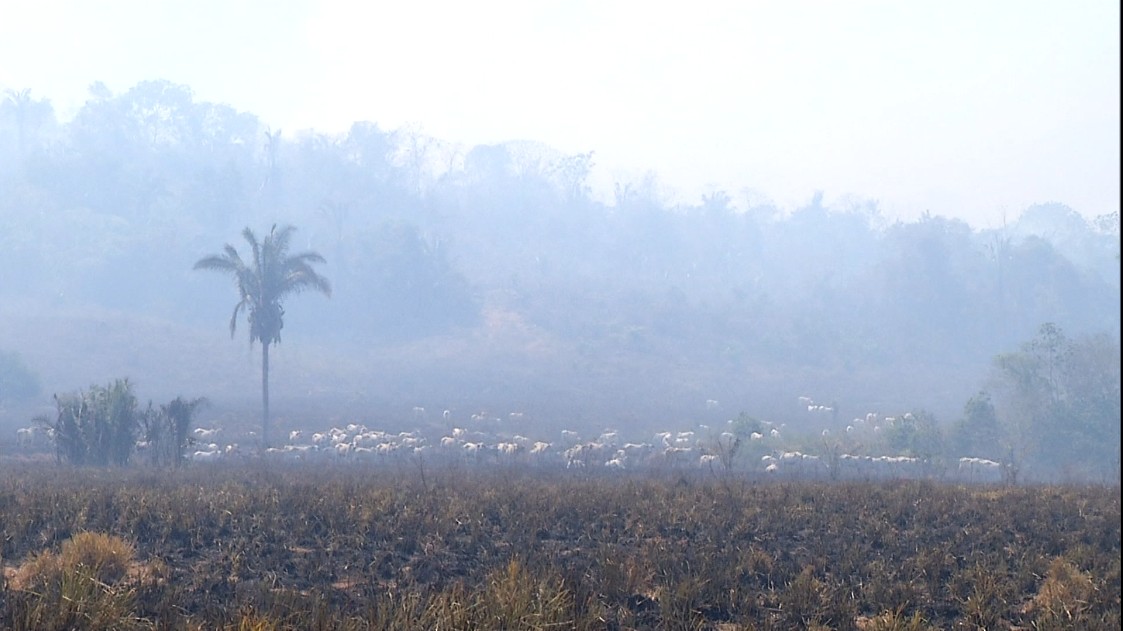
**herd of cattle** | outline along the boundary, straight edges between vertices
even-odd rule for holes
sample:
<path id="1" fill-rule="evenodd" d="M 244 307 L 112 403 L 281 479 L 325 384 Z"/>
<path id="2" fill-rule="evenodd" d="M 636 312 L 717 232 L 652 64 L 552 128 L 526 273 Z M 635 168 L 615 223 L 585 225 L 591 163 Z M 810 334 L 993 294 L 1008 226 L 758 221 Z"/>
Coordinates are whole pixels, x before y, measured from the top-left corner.
<path id="1" fill-rule="evenodd" d="M 660 431 L 649 436 L 625 437 L 617 430 L 605 430 L 591 437 L 565 428 L 553 436 L 528 436 L 513 430 L 530 427 L 521 413 L 510 413 L 505 422 L 476 415 L 459 427 L 445 411 L 442 423 L 419 423 L 427 428 L 396 432 L 372 428 L 360 423 L 347 423 L 317 431 L 291 428 L 276 445 L 263 450 L 241 446 L 257 443 L 254 432 L 231 436 L 221 427 L 195 427 L 185 458 L 194 464 L 260 458 L 297 462 L 394 464 L 410 460 L 432 464 L 501 465 L 505 464 L 606 471 L 678 469 L 685 470 L 754 472 L 773 477 L 852 479 L 908 479 L 937 477 L 974 482 L 1002 482 L 1005 471 L 999 461 L 967 456 L 955 462 L 935 462 L 911 456 L 845 453 L 840 442 L 821 441 L 819 453 L 796 452 L 784 435 L 784 427 L 765 422 L 760 431 L 740 432 L 732 419 L 726 427 L 712 428 L 701 423 L 686 431 Z M 37 428 L 17 429 L 17 445 L 31 445 L 44 430 Z M 148 446 L 142 441 L 136 445 L 141 455 Z M 847 433 L 855 432 L 854 424 L 847 426 Z M 855 419 L 856 424 L 875 419 Z"/>

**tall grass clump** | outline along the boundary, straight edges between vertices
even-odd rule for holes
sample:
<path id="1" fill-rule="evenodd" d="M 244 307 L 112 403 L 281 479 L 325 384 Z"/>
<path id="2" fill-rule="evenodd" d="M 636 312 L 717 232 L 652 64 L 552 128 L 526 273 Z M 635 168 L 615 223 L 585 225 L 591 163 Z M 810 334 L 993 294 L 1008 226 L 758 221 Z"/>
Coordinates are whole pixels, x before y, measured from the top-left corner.
<path id="1" fill-rule="evenodd" d="M 493 571 L 486 588 L 479 601 L 480 623 L 484 628 L 507 629 L 527 629 L 560 628 L 573 625 L 572 598 L 559 580 L 553 580 L 549 577 L 536 576 L 517 558 L 509 561 L 506 566 Z"/>
<path id="2" fill-rule="evenodd" d="M 1043 630 L 1088 627 L 1093 623 L 1089 616 L 1096 590 L 1092 577 L 1065 559 L 1058 557 L 1051 562 L 1045 578 L 1033 599 L 1022 610 L 1031 616 L 1033 628 Z"/>
<path id="3" fill-rule="evenodd" d="M 926 622 L 919 612 L 915 612 L 910 616 L 905 614 L 902 607 L 896 610 L 884 612 L 876 616 L 870 617 L 859 617 L 855 622 L 855 627 L 861 631 L 935 631 L 938 627 L 933 627 Z"/>
<path id="4" fill-rule="evenodd" d="M 6 611 L 11 618 L 1 621 L 6 629 L 47 631 L 77 629 L 127 629 L 142 628 L 142 622 L 134 616 L 135 592 L 126 579 L 135 554 L 132 545 L 119 537 L 93 532 L 82 532 L 64 542 L 57 554 L 48 550 L 34 556 L 19 567 L 9 585 L 11 591 Z"/>

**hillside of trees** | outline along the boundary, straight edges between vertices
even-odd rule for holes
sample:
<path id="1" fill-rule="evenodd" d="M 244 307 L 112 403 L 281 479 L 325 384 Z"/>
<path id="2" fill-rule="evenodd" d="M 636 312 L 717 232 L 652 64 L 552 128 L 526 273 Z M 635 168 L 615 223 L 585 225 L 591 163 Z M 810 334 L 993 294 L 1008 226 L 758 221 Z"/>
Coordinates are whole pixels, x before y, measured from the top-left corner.
<path id="1" fill-rule="evenodd" d="M 912 222 L 888 221 L 872 201 L 825 208 L 820 196 L 793 210 L 742 202 L 737 191 L 715 191 L 692 204 L 669 204 L 656 175 L 616 184 L 614 200 L 596 200 L 587 182 L 596 153 L 566 155 L 531 141 L 462 148 L 408 129 L 386 130 L 371 122 L 356 122 L 344 135 L 269 129 L 254 114 L 198 100 L 186 86 L 151 80 L 118 95 L 96 83 L 74 120 L 59 122 L 49 101 L 25 91 L 8 93 L 0 106 L 0 378 L 11 384 L 0 396 L 7 410 L 49 405 L 52 394 L 126 376 L 157 399 L 194 395 L 248 407 L 256 400 L 254 365 L 242 335 L 230 340 L 227 325 L 236 297 L 231 288 L 191 269 L 194 261 L 238 239 L 247 225 L 262 234 L 276 223 L 297 226 L 294 248 L 322 253 L 333 297 L 292 301 L 276 362 L 278 412 L 291 414 L 392 414 L 412 407 L 526 410 L 537 417 L 604 427 L 734 417 L 741 411 L 811 426 L 796 404 L 801 394 L 835 404 L 845 419 L 872 410 L 926 409 L 947 424 L 962 418 L 967 401 L 1003 370 L 995 358 L 1016 351 L 1051 323 L 1071 341 L 1114 350 L 1117 419 L 1120 310 L 1118 211 L 1089 220 L 1063 203 L 1045 200 L 992 229 L 929 213 Z"/>

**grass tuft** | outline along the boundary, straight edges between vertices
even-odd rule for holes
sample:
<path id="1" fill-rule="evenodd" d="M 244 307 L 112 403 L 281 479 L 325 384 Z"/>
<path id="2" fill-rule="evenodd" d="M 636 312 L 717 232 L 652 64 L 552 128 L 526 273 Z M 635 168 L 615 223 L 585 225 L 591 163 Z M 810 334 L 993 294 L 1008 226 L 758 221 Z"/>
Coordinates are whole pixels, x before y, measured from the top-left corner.
<path id="1" fill-rule="evenodd" d="M 64 542 L 61 551 L 56 554 L 48 550 L 35 555 L 18 569 L 10 587 L 15 591 L 9 604 L 17 614 L 13 616 L 14 628 L 46 631 L 70 629 L 126 629 L 141 628 L 143 623 L 134 615 L 135 591 L 124 580 L 135 555 L 132 545 L 120 538 L 100 533 L 83 532 Z"/>

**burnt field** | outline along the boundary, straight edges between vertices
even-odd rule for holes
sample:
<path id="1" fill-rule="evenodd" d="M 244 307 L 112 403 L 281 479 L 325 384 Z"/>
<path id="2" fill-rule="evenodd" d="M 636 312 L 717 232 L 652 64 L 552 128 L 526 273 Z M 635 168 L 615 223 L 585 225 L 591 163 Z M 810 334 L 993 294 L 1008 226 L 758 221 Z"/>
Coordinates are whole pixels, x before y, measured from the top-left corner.
<path id="1" fill-rule="evenodd" d="M 83 469 L 43 464 L 6 464 L 0 472 L 0 553 L 4 569 L 0 627 L 12 629 L 130 628 L 142 629 L 953 629 L 1118 629 L 1120 624 L 1120 494 L 1118 486 L 999 486 L 942 484 L 930 481 L 840 482 L 781 480 L 714 471 L 597 472 L 522 467 L 362 467 L 258 462 L 167 471 Z"/>

